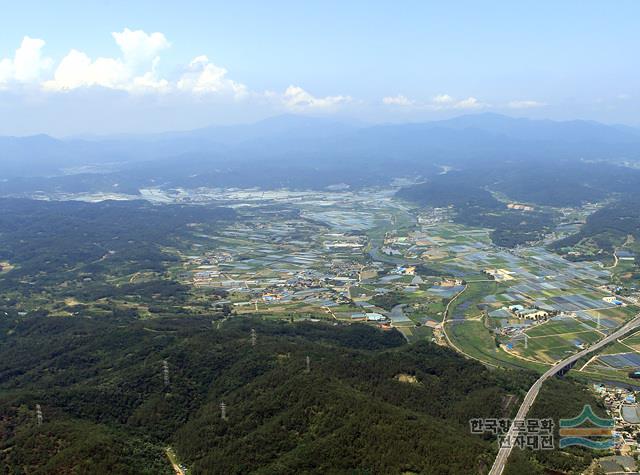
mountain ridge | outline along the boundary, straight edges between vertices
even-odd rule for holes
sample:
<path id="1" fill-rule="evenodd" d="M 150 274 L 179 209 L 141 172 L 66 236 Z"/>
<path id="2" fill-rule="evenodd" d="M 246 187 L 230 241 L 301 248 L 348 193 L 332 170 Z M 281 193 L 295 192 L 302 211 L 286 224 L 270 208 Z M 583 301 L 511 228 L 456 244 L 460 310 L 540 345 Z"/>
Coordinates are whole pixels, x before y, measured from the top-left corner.
<path id="1" fill-rule="evenodd" d="M 111 164 L 109 171 L 147 168 L 148 175 L 153 175 L 158 165 L 164 166 L 173 161 L 179 176 L 183 165 L 194 170 L 190 174 L 206 174 L 222 165 L 245 170 L 253 165 L 265 166 L 269 161 L 279 166 L 332 169 L 337 173 L 364 167 L 393 167 L 400 174 L 421 174 L 436 163 L 450 162 L 459 165 L 521 159 L 537 160 L 628 159 L 640 158 L 640 130 L 625 126 L 611 126 L 592 121 L 559 121 L 518 118 L 492 113 L 464 115 L 440 121 L 373 125 L 351 124 L 330 118 L 293 115 L 281 115 L 250 124 L 209 127 L 188 131 L 121 137 L 104 137 L 98 140 L 76 139 L 57 139 L 44 135 L 24 137 L 0 137 L 0 179 L 58 176 Z"/>

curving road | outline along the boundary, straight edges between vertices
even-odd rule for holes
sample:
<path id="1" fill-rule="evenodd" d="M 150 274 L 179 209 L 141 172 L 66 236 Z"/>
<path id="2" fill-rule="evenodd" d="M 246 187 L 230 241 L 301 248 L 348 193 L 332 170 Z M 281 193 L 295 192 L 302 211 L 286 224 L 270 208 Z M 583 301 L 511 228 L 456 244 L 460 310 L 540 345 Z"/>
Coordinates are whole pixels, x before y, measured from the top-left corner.
<path id="1" fill-rule="evenodd" d="M 537 396 L 542 385 L 546 380 L 560 372 L 564 368 L 574 363 L 579 359 L 598 350 L 609 343 L 614 341 L 630 331 L 640 327 L 640 314 L 639 314 L 616 331 L 600 340 L 589 347 L 559 362 L 543 374 L 532 386 L 527 393 L 519 409 L 515 418 L 519 420 L 525 418 Z M 496 459 L 488 475 L 501 475 L 505 467 L 512 449 L 512 447 L 501 447 L 498 452 Z M 506 440 L 513 440 L 518 433 L 513 424 L 506 436 Z"/>

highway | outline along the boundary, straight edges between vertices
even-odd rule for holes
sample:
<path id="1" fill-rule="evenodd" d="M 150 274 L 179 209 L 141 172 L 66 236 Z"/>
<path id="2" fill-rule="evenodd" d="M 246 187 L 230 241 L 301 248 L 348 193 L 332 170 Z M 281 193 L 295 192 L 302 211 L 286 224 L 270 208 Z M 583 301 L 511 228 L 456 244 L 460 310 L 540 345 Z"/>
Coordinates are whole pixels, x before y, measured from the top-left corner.
<path id="1" fill-rule="evenodd" d="M 534 402 L 543 384 L 546 380 L 560 372 L 565 367 L 574 363 L 579 359 L 598 350 L 609 343 L 614 341 L 629 332 L 640 327 L 640 313 L 631 320 L 613 333 L 607 336 L 585 349 L 559 362 L 543 374 L 532 386 L 527 393 L 517 413 L 515 419 L 519 420 L 524 419 Z M 488 475 L 501 475 L 505 467 L 511 452 L 512 447 L 501 447 L 498 452 L 496 459 Z M 507 435 L 506 440 L 513 440 L 517 434 L 517 430 L 513 424 Z"/>

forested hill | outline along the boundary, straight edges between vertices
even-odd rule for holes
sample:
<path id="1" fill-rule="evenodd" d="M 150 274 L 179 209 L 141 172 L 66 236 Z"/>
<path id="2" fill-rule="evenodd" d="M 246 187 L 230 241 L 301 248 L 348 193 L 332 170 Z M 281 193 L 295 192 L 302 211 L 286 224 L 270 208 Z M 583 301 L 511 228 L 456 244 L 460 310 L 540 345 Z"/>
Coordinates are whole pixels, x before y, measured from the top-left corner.
<path id="1" fill-rule="evenodd" d="M 5 317 L 0 323 L 0 473 L 87 473 L 89 465 L 92 473 L 171 473 L 162 451 L 169 444 L 195 474 L 335 472 L 382 473 L 416 472 L 433 473 L 477 473 L 490 464 L 494 451 L 490 442 L 468 433 L 469 417 L 506 416 L 514 407 L 507 395 L 520 395 L 532 381 L 531 374 L 490 371 L 451 352 L 428 343 L 407 346 L 399 333 L 360 325 L 266 323 L 241 319 L 224 322 L 219 328 L 206 318 L 187 318 L 144 321 L 71 318 L 34 318 L 17 322 Z M 35 404 L 41 404 L 45 424 L 36 426 Z M 170 385 L 164 388 L 162 361 L 168 361 Z M 220 420 L 220 402 L 227 403 L 228 421 Z M 250 328 L 257 329 L 257 346 L 250 344 Z M 305 356 L 310 356 L 310 373 L 305 372 Z M 464 445 L 465 451 L 451 450 Z"/>
<path id="2" fill-rule="evenodd" d="M 0 275 L 0 289 L 19 289 L 24 295 L 41 292 L 48 287 L 67 288 L 74 291 L 76 297 L 107 275 L 122 275 L 143 271 L 163 272 L 167 261 L 176 260 L 175 256 L 165 253 L 164 249 L 188 233 L 191 225 L 198 222 L 215 227 L 220 221 L 235 219 L 235 212 L 227 208 L 191 205 L 154 205 L 145 201 L 105 201 L 94 203 L 71 201 L 47 201 L 23 199 L 0 199 L 0 260 L 15 263 L 15 268 L 11 273 Z M 82 283 L 88 276 L 93 284 Z M 100 298 L 95 291 L 93 298 Z"/>
<path id="3" fill-rule="evenodd" d="M 511 247 L 539 240 L 553 228 L 553 212 L 538 210 L 525 212 L 508 208 L 505 203 L 498 201 L 487 188 L 487 177 L 480 172 L 462 171 L 439 176 L 425 183 L 415 185 L 399 190 L 398 197 L 422 206 L 441 207 L 451 207 L 456 211 L 455 220 L 461 224 L 492 229 L 491 239 L 497 246 Z"/>
<path id="4" fill-rule="evenodd" d="M 600 201 L 613 194 L 635 194 L 640 186 L 640 170 L 601 162 L 587 162 L 576 159 L 570 160 L 545 161 L 541 160 L 521 161 L 511 160 L 489 163 L 484 162 L 468 163 L 458 169 L 442 174 L 430 177 L 427 182 L 408 187 L 399 192 L 400 197 L 431 206 L 453 206 L 474 205 L 489 209 L 499 205 L 489 192 L 498 192 L 515 201 L 530 203 L 535 205 L 561 207 L 568 206 L 578 206 L 587 202 Z"/>
<path id="5" fill-rule="evenodd" d="M 409 186 L 398 191 L 398 197 L 422 206 L 449 207 L 456 209 L 456 220 L 462 224 L 493 229 L 492 239 L 496 245 L 511 247 L 537 241 L 553 229 L 555 214 L 550 208 L 575 207 L 608 199 L 621 199 L 615 209 L 624 211 L 624 201 L 636 197 L 640 184 L 640 170 L 604 163 L 563 160 L 555 162 L 507 162 L 490 166 L 481 163 L 469 165 L 467 168 L 432 177 L 426 182 Z M 507 208 L 507 203 L 499 201 L 495 195 L 501 196 L 501 199 L 530 204 L 533 209 L 526 212 Z M 628 227 L 629 223 L 618 222 L 613 227 Z M 603 216 L 595 216 L 593 222 L 602 221 Z"/>
<path id="6" fill-rule="evenodd" d="M 585 258 L 601 258 L 605 256 L 611 256 L 615 250 L 629 240 L 634 241 L 640 240 L 640 195 L 636 193 L 622 197 L 598 210 L 589 216 L 579 232 L 557 242 L 553 244 L 554 249 L 562 251 L 571 250 L 572 246 L 589 241 L 594 248 L 600 250 L 603 255 L 585 256 Z"/>

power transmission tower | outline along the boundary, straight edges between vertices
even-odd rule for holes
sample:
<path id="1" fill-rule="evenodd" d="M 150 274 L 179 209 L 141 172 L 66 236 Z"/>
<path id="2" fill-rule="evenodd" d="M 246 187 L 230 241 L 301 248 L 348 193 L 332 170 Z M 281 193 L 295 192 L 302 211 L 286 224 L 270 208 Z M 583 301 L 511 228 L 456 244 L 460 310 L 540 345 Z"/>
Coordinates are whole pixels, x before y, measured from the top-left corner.
<path id="1" fill-rule="evenodd" d="M 167 360 L 163 360 L 163 373 L 164 383 L 165 387 L 168 387 L 170 383 L 169 374 L 169 369 Z"/>
<path id="2" fill-rule="evenodd" d="M 37 425 L 40 426 L 42 425 L 43 421 L 43 417 L 42 410 L 40 404 L 36 404 L 36 413 Z"/>
<path id="3" fill-rule="evenodd" d="M 227 420 L 227 415 L 226 411 L 227 407 L 225 403 L 223 402 L 221 402 L 220 407 L 221 415 L 221 419 L 225 421 Z"/>
<path id="4" fill-rule="evenodd" d="M 255 347 L 257 342 L 257 334 L 255 330 L 256 329 L 251 329 L 251 343 L 253 347 Z"/>

